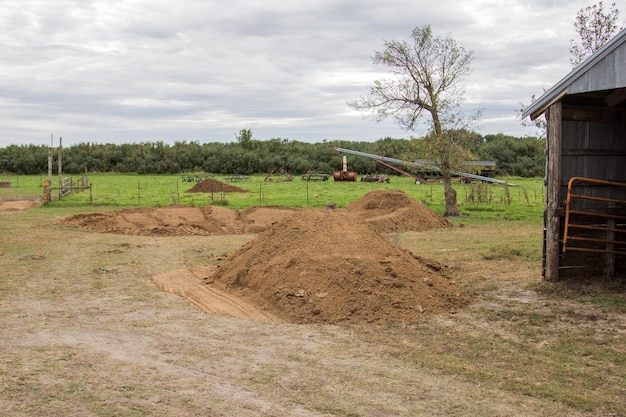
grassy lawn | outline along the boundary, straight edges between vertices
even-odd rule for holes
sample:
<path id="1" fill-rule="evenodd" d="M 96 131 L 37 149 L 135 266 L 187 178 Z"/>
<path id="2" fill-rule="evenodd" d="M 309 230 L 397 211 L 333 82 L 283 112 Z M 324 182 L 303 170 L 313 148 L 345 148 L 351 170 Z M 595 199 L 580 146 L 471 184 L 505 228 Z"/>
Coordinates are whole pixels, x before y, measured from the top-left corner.
<path id="1" fill-rule="evenodd" d="M 293 181 L 264 181 L 265 175 L 251 176 L 249 181 L 228 182 L 225 176 L 209 176 L 211 178 L 240 188 L 248 192 L 218 193 L 187 193 L 196 184 L 182 181 L 183 175 L 145 175 L 91 174 L 89 180 L 93 187 L 91 197 L 89 190 L 71 194 L 59 201 L 53 191 L 54 201 L 47 206 L 53 208 L 70 207 L 116 207 L 163 206 L 175 204 L 188 205 L 224 205 L 235 210 L 255 206 L 277 206 L 323 208 L 330 202 L 335 202 L 339 208 L 357 200 L 370 191 L 384 189 L 402 190 L 437 213 L 444 213 L 443 184 L 436 182 L 416 185 L 409 177 L 393 177 L 390 183 L 336 182 L 331 179 L 327 181 L 304 181 L 296 176 Z M 461 216 L 453 222 L 487 222 L 495 220 L 512 220 L 541 224 L 544 201 L 543 180 L 539 178 L 526 179 L 518 178 L 506 178 L 514 187 L 476 182 L 469 184 L 454 183 Z M 13 184 L 12 188 L 0 188 L 0 195 L 42 195 L 45 176 L 6 176 L 0 178 Z"/>

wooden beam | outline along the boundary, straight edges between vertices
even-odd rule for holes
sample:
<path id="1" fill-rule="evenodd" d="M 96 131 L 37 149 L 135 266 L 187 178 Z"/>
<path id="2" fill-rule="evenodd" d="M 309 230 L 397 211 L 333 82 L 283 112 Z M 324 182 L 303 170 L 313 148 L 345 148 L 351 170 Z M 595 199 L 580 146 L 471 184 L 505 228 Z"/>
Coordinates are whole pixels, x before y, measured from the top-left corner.
<path id="1" fill-rule="evenodd" d="M 560 222 L 558 210 L 560 195 L 561 173 L 562 124 L 562 107 L 561 102 L 555 102 L 547 109 L 547 122 L 548 126 L 547 137 L 547 161 L 546 184 L 547 198 L 545 210 L 546 246 L 544 280 L 549 281 L 558 281 L 559 277 L 559 258 L 561 249 Z"/>
<path id="2" fill-rule="evenodd" d="M 599 156 L 626 156 L 626 149 L 562 149 L 561 155 L 566 156 Z"/>
<path id="3" fill-rule="evenodd" d="M 604 100 L 606 105 L 610 107 L 614 107 L 626 99 L 626 88 L 622 88 L 618 89 L 612 93 L 606 96 Z"/>
<path id="4" fill-rule="evenodd" d="M 626 108 L 602 107 L 591 107 L 569 106 L 564 105 L 562 108 L 562 119 L 570 121 L 588 121 L 611 122 L 626 122 Z"/>
<path id="5" fill-rule="evenodd" d="M 545 104 L 530 115 L 532 121 L 533 120 L 534 120 L 546 112 L 553 103 L 560 102 L 563 98 L 563 97 L 567 95 L 567 88 L 565 88 L 565 89 L 555 96 L 547 103 Z M 546 117 L 547 119 L 547 114 Z"/>

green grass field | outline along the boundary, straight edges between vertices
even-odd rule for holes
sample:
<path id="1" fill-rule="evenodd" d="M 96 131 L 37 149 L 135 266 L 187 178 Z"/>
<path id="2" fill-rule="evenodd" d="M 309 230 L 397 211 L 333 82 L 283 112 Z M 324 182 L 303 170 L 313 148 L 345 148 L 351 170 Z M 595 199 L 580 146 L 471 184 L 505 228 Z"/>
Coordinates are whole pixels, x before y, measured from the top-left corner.
<path id="1" fill-rule="evenodd" d="M 344 207 L 371 191 L 385 189 L 403 191 L 435 212 L 444 213 L 443 184 L 436 182 L 416 185 L 409 177 L 393 177 L 389 183 L 317 181 L 306 182 L 295 176 L 294 181 L 264 181 L 265 175 L 251 176 L 250 181 L 228 182 L 225 176 L 206 176 L 241 188 L 249 192 L 219 193 L 187 193 L 196 183 L 182 181 L 183 175 L 143 175 L 93 174 L 88 177 L 93 189 L 74 193 L 58 201 L 57 191 L 53 191 L 53 201 L 46 206 L 52 208 L 101 207 L 105 206 L 118 207 L 163 206 L 175 204 L 186 205 L 223 205 L 233 209 L 239 209 L 255 206 L 277 206 L 323 208 L 330 202 L 335 202 L 338 207 Z M 461 217 L 454 221 L 473 222 L 484 222 L 496 220 L 508 220 L 541 223 L 544 203 L 543 181 L 539 178 L 506 178 L 515 187 L 475 182 L 471 184 L 454 183 Z M 0 176 L 0 181 L 11 182 L 11 188 L 0 188 L 0 195 L 43 195 L 43 184 L 45 176 L 6 176 Z M 53 177 L 54 185 L 58 177 Z"/>

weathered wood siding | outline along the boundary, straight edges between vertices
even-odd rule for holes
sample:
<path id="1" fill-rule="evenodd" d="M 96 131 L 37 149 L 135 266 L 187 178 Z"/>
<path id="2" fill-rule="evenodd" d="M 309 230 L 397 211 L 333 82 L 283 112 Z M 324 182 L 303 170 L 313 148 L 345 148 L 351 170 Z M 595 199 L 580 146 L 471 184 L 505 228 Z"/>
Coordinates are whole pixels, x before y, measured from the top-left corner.
<path id="1" fill-rule="evenodd" d="M 562 208 L 567 197 L 567 183 L 573 177 L 580 177 L 618 182 L 626 182 L 626 123 L 618 122 L 580 121 L 562 120 L 561 182 L 559 189 L 559 204 Z M 617 257 L 609 253 L 595 252 L 581 252 L 581 250 L 615 250 L 616 245 L 600 243 L 601 240 L 609 240 L 624 241 L 624 233 L 614 233 L 570 228 L 570 238 L 596 239 L 595 243 L 591 241 L 575 241 L 573 246 L 580 249 L 572 249 L 572 244 L 568 244 L 568 251 L 559 255 L 559 271 L 556 276 L 573 274 L 577 276 L 603 273 L 607 276 L 614 276 L 616 268 L 623 267 L 623 256 Z M 572 194 L 621 200 L 626 201 L 626 187 L 579 182 L 572 189 Z M 587 212 L 626 215 L 626 207 L 609 202 L 574 198 L 569 209 Z M 595 216 L 575 215 L 569 217 L 570 224 L 604 226 L 608 229 L 623 229 L 623 225 L 619 225 L 613 220 Z M 559 242 L 564 239 L 564 219 L 562 219 L 559 235 Z M 549 275 L 546 270 L 545 279 L 554 279 L 554 275 Z"/>
<path id="2" fill-rule="evenodd" d="M 567 181 L 574 176 L 621 182 L 626 181 L 626 123 L 607 123 L 583 121 L 563 121 L 561 175 L 562 181 L 559 196 L 562 202 L 567 196 Z M 620 189 L 594 186 L 584 187 L 579 187 L 577 193 L 594 196 L 626 200 L 626 189 Z M 593 201 L 586 201 L 584 207 L 594 207 Z"/>

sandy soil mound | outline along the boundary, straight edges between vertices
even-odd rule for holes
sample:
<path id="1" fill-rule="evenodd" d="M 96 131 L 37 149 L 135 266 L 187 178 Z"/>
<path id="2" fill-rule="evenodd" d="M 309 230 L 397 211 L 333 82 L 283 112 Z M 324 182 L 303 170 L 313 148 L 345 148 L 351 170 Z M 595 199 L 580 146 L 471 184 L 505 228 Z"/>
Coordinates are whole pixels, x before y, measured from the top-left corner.
<path id="1" fill-rule="evenodd" d="M 395 190 L 379 190 L 370 192 L 344 209 L 353 213 L 370 224 L 379 232 L 384 233 L 411 231 L 419 231 L 452 226 L 449 222 L 403 192 Z"/>
<path id="2" fill-rule="evenodd" d="M 85 213 L 72 216 L 63 221 L 64 225 L 75 226 L 100 232 L 133 235 L 167 236 L 172 235 L 202 235 L 206 236 L 228 234 L 258 233 L 264 230 L 273 222 L 292 215 L 295 210 L 276 207 L 270 207 L 252 208 L 244 210 L 233 210 L 217 206 L 206 206 L 196 207 L 175 205 L 164 207 L 149 207 L 129 209 L 108 213 Z"/>
<path id="3" fill-rule="evenodd" d="M 195 184 L 191 189 L 187 190 L 187 192 L 200 193 L 223 192 L 225 193 L 230 192 L 245 192 L 243 193 L 250 192 L 239 187 L 224 183 L 220 181 L 212 179 L 205 179 Z"/>
<path id="4" fill-rule="evenodd" d="M 281 207 L 254 207 L 242 210 L 234 210 L 218 206 L 179 206 L 174 205 L 165 207 L 144 207 L 105 213 L 85 213 L 72 216 L 62 221 L 66 225 L 79 227 L 100 232 L 134 235 L 166 236 L 171 235 L 210 235 L 252 233 L 260 233 L 273 223 L 292 215 L 297 209 Z M 347 211 L 355 218 L 372 225 L 378 232 L 385 233 L 412 231 L 419 231 L 450 226 L 450 223 L 410 197 L 402 191 L 385 190 L 372 191 L 340 211 Z"/>
<path id="5" fill-rule="evenodd" d="M 424 314 L 454 311 L 470 303 L 470 297 L 442 274 L 438 267 L 430 266 L 390 242 L 367 223 L 345 211 L 307 211 L 298 212 L 287 221 L 279 222 L 242 247 L 215 273 L 214 280 L 258 306 L 288 321 L 296 323 L 333 323 L 345 321 L 372 322 L 415 322 Z"/>
<path id="6" fill-rule="evenodd" d="M 243 318 L 267 316 L 295 323 L 335 323 L 345 321 L 372 322 L 414 322 L 425 314 L 455 311 L 470 303 L 470 297 L 442 274 L 442 266 L 429 264 L 393 244 L 381 234 L 450 226 L 448 222 L 400 191 L 373 191 L 342 210 L 301 210 L 277 207 L 257 207 L 241 210 L 210 206 L 195 207 L 175 206 L 128 209 L 116 212 L 79 214 L 64 220 L 65 224 L 103 232 L 139 235 L 207 235 L 249 233 L 260 233 L 257 237 L 245 245 L 214 273 L 203 270 L 205 284 L 199 282 L 199 272 L 177 271 L 155 278 L 155 282 L 163 289 L 183 295 L 195 305 L 209 312 L 223 312 Z"/>

